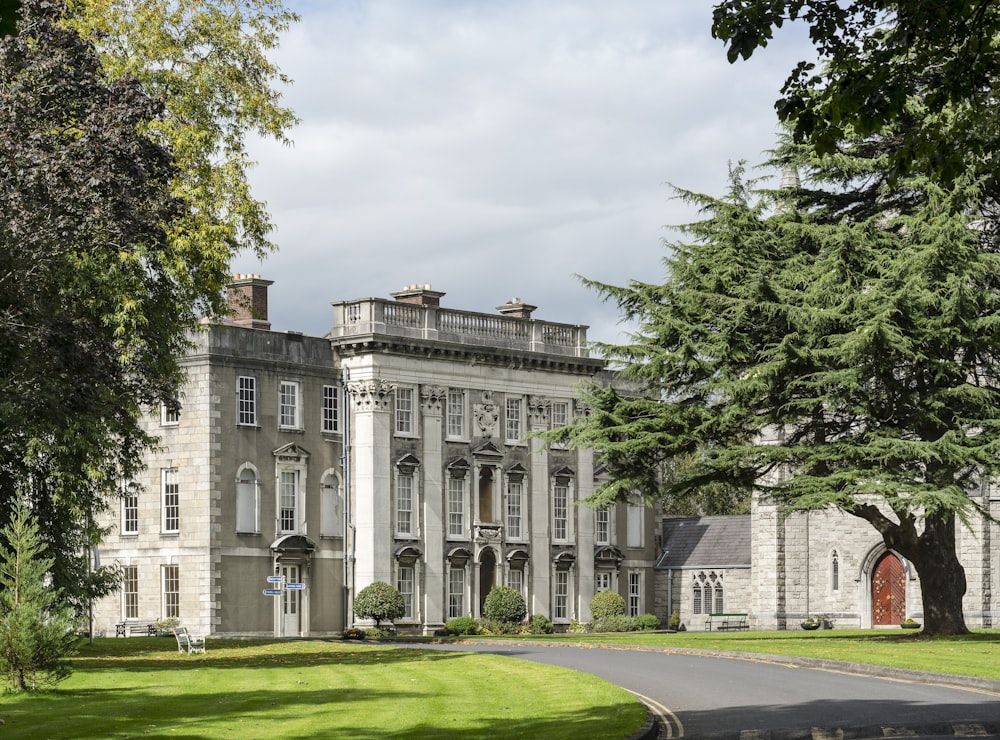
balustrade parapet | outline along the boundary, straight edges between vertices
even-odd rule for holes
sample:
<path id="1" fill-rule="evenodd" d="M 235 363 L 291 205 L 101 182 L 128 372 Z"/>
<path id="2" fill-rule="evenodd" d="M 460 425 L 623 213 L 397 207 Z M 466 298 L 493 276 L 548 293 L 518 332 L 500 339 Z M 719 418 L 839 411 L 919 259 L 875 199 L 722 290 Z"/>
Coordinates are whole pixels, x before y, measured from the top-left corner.
<path id="1" fill-rule="evenodd" d="M 441 341 L 480 346 L 496 346 L 505 348 L 585 358 L 589 356 L 585 326 L 443 308 L 436 306 L 412 304 L 378 298 L 367 298 L 334 303 L 334 325 L 328 336 L 333 339 L 367 335 L 382 335 Z"/>

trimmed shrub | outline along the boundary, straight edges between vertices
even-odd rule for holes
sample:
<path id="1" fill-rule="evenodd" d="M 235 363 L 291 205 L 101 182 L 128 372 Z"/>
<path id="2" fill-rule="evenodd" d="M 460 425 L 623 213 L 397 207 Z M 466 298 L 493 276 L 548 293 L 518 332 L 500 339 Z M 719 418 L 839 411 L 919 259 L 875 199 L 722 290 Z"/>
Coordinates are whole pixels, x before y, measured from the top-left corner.
<path id="1" fill-rule="evenodd" d="M 347 628 L 342 633 L 342 639 L 364 640 L 366 636 L 366 630 L 358 628 Z"/>
<path id="2" fill-rule="evenodd" d="M 600 621 L 610 617 L 621 616 L 625 614 L 626 603 L 624 597 L 614 591 L 606 590 L 597 593 L 592 599 L 590 603 L 590 607 L 592 618 L 596 621 Z"/>
<path id="3" fill-rule="evenodd" d="M 634 618 L 635 628 L 642 631 L 657 630 L 660 626 L 660 622 L 659 618 L 652 614 L 645 613 L 639 615 Z"/>
<path id="4" fill-rule="evenodd" d="M 586 633 L 590 631 L 590 625 L 587 623 L 583 623 L 573 620 L 570 624 L 567 631 L 571 633 L 582 634 Z"/>
<path id="5" fill-rule="evenodd" d="M 362 589 L 356 595 L 354 605 L 354 614 L 358 617 L 364 619 L 374 619 L 377 628 L 381 626 L 381 621 L 391 621 L 402 616 L 405 611 L 405 602 L 401 593 L 394 587 L 387 583 L 380 581 L 376 581 Z"/>
<path id="6" fill-rule="evenodd" d="M 488 620 L 483 620 L 480 624 L 480 630 L 482 634 L 495 635 L 513 635 L 522 634 L 524 630 L 523 625 L 510 622 L 504 622 Z"/>
<path id="7" fill-rule="evenodd" d="M 483 614 L 486 619 L 492 622 L 512 624 L 520 624 L 524 619 L 527 613 L 525 601 L 521 594 L 515 589 L 508 587 L 499 587 L 491 590 L 484 601 Z"/>
<path id="8" fill-rule="evenodd" d="M 619 614 L 606 617 L 594 622 L 594 632 L 628 632 L 635 630 L 635 624 L 632 618 L 628 617 L 623 614 Z"/>
<path id="9" fill-rule="evenodd" d="M 470 616 L 463 616 L 448 620 L 445 627 L 449 634 L 456 635 L 475 635 L 479 634 L 479 626 L 476 620 Z"/>
<path id="10" fill-rule="evenodd" d="M 554 625 L 548 618 L 543 615 L 535 615 L 530 619 L 529 629 L 529 633 L 535 635 L 546 634 L 550 634 L 554 633 Z"/>
<path id="11" fill-rule="evenodd" d="M 365 639 L 380 639 L 388 637 L 393 637 L 396 633 L 394 629 L 390 627 L 389 628 L 383 627 L 381 628 L 378 627 L 374 628 L 369 628 L 365 630 Z"/>

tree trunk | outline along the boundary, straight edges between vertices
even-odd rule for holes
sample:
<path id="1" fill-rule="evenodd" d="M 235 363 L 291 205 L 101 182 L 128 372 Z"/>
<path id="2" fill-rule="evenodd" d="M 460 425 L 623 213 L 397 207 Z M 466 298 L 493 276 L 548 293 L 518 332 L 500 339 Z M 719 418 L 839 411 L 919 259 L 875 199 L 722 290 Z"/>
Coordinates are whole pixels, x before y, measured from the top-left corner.
<path id="1" fill-rule="evenodd" d="M 956 527 L 954 514 L 950 512 L 941 512 L 926 516 L 924 522 L 924 531 L 911 543 L 898 542 L 886 532 L 884 538 L 888 546 L 895 549 L 909 559 L 915 568 L 920 580 L 923 606 L 923 634 L 930 636 L 962 635 L 970 633 L 964 621 L 963 599 L 967 586 L 964 568 L 958 559 L 956 547 Z"/>

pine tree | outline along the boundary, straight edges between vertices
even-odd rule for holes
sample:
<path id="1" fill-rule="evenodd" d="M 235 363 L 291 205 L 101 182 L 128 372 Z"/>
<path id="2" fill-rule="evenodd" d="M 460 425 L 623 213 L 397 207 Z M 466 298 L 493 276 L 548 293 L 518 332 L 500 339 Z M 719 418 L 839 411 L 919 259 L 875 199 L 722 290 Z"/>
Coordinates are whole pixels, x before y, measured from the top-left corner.
<path id="1" fill-rule="evenodd" d="M 967 582 L 956 552 L 956 524 L 983 514 L 973 495 L 998 468 L 1000 429 L 1000 258 L 990 230 L 974 216 L 982 211 L 979 182 L 958 178 L 947 191 L 924 178 L 891 181 L 885 170 L 887 140 L 856 139 L 836 155 L 820 158 L 788 143 L 779 150 L 775 164 L 801 167 L 807 187 L 768 191 L 735 168 L 726 198 L 679 192 L 704 218 L 683 228 L 686 240 L 671 244 L 664 284 L 633 282 L 623 288 L 590 282 L 641 326 L 628 344 L 603 347 L 627 380 L 645 392 L 629 397 L 612 387 L 593 387 L 588 394 L 593 414 L 565 432 L 575 443 L 600 449 L 612 481 L 597 491 L 595 501 L 625 500 L 636 489 L 648 497 L 697 495 L 707 486 L 723 484 L 753 490 L 792 511 L 838 508 L 871 523 L 887 545 L 913 563 L 922 586 L 925 633 L 942 635 L 967 633 L 961 605 Z M 659 473 L 680 458 L 668 477 Z"/>
<path id="2" fill-rule="evenodd" d="M 55 559 L 45 556 L 38 525 L 30 515 L 27 506 L 21 501 L 16 505 L 10 523 L 0 530 L 0 670 L 8 679 L 14 690 L 27 691 L 51 686 L 70 675 L 70 668 L 65 659 L 73 653 L 77 639 L 72 609 L 62 603 L 58 590 L 51 588 L 51 569 Z"/>

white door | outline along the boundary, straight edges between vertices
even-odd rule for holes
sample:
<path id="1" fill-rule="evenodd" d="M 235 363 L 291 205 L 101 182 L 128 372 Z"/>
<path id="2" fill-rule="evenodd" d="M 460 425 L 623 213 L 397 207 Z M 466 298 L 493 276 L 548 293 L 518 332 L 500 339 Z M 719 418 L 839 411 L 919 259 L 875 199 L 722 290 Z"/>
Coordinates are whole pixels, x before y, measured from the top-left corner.
<path id="1" fill-rule="evenodd" d="M 282 636 L 300 636 L 301 590 L 293 590 L 286 587 L 281 597 L 282 601 Z M 299 565 L 282 565 L 281 573 L 285 578 L 285 585 L 292 583 L 299 583 Z"/>

